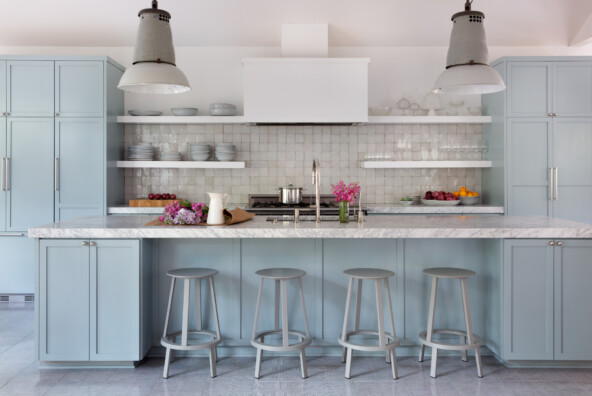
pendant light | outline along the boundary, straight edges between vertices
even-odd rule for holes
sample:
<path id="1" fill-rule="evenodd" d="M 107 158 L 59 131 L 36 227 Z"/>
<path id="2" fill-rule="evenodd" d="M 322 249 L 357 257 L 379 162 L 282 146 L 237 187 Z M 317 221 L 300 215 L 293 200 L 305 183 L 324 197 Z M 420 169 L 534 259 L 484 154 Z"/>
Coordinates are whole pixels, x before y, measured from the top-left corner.
<path id="1" fill-rule="evenodd" d="M 191 88 L 185 74 L 175 65 L 175 55 L 170 24 L 171 15 L 166 11 L 158 9 L 158 2 L 153 0 L 151 8 L 141 10 L 138 15 L 140 20 L 134 51 L 133 63 L 132 67 L 126 70 L 119 83 L 118 88 L 130 92 L 154 94 L 167 94 L 188 92 Z"/>
<path id="2" fill-rule="evenodd" d="M 497 71 L 488 65 L 488 52 L 483 21 L 485 17 L 482 12 L 470 10 L 473 0 L 467 0 L 465 4 L 465 10 L 452 16 L 453 25 L 448 52 L 446 69 L 437 79 L 433 92 L 445 94 L 484 94 L 502 91 L 506 88 L 503 80 Z"/>

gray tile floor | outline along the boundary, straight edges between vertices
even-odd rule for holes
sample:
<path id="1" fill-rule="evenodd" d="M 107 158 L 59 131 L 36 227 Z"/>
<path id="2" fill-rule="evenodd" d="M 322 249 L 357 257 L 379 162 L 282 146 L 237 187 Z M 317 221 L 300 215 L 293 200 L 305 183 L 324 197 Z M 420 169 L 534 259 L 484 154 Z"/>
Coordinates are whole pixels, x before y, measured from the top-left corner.
<path id="1" fill-rule="evenodd" d="M 270 355 L 263 360 L 261 380 L 253 379 L 254 358 L 222 358 L 218 364 L 218 378 L 210 379 L 207 358 L 192 358 L 180 359 L 171 365 L 171 377 L 167 380 L 161 379 L 163 359 L 148 359 L 135 369 L 38 369 L 33 357 L 33 306 L 29 303 L 0 303 L 0 395 L 126 395 L 293 395 L 362 395 L 366 396 L 399 394 L 404 395 L 592 395 L 592 369 L 507 369 L 492 358 L 484 358 L 484 378 L 477 379 L 474 360 L 464 363 L 458 358 L 440 358 L 439 363 L 439 376 L 436 380 L 429 377 L 429 360 L 420 364 L 415 357 L 399 358 L 399 371 L 401 378 L 397 381 L 391 380 L 389 367 L 381 357 L 371 358 L 364 357 L 354 358 L 352 380 L 344 379 L 344 367 L 338 357 L 308 357 L 309 379 L 300 380 L 298 358 L 274 358 Z"/>

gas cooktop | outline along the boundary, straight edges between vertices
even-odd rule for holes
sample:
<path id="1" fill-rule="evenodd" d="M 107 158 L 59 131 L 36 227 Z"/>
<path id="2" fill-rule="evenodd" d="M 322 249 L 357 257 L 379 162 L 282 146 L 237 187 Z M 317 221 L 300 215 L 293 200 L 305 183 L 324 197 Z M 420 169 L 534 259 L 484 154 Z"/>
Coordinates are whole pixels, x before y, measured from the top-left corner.
<path id="1" fill-rule="evenodd" d="M 278 194 L 254 194 L 249 196 L 249 200 L 248 207 L 244 210 L 260 215 L 269 215 L 294 214 L 294 209 L 298 208 L 301 215 L 313 215 L 316 213 L 315 198 L 314 194 L 304 194 L 302 202 L 298 204 L 285 204 L 280 202 Z M 333 195 L 327 194 L 321 194 L 320 201 L 321 213 L 325 215 L 339 214 L 338 204 L 334 199 Z M 357 205 L 350 205 L 350 214 L 357 210 Z M 361 209 L 366 213 L 366 208 Z"/>

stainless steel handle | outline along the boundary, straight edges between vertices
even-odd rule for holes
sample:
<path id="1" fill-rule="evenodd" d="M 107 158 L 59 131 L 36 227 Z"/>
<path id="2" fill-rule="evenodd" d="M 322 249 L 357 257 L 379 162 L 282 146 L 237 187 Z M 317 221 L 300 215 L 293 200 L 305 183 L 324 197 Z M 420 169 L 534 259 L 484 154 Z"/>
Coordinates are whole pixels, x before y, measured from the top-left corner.
<path id="1" fill-rule="evenodd" d="M 549 168 L 549 200 L 553 201 L 553 168 Z"/>
<path id="2" fill-rule="evenodd" d="M 56 112 L 55 115 L 55 116 L 59 116 L 61 114 Z"/>
<path id="3" fill-rule="evenodd" d="M 0 236 L 23 236 L 26 234 L 22 233 L 0 233 Z"/>
<path id="4" fill-rule="evenodd" d="M 96 242 L 90 242 L 90 246 L 96 246 Z"/>
<path id="5" fill-rule="evenodd" d="M 556 202 L 559 198 L 559 168 L 555 168 L 555 200 Z"/>
<path id="6" fill-rule="evenodd" d="M 8 171 L 9 166 L 9 162 L 10 158 L 5 158 L 4 176 L 5 190 L 5 191 L 9 191 L 10 190 L 9 177 L 9 169 Z"/>
<path id="7" fill-rule="evenodd" d="M 552 117 L 553 115 L 553 113 L 547 113 L 549 114 L 547 115 Z"/>
<path id="8" fill-rule="evenodd" d="M 555 244 L 555 242 L 554 241 L 550 241 L 547 243 L 551 246 L 554 246 Z"/>
<path id="9" fill-rule="evenodd" d="M 58 171 L 59 159 L 60 158 L 56 157 L 54 159 L 54 187 L 55 191 L 58 191 L 59 189 L 58 176 Z"/>
<path id="10" fill-rule="evenodd" d="M 4 191 L 5 190 L 4 185 L 4 172 L 5 162 L 5 158 L 2 158 L 2 162 L 0 176 L 0 191 Z"/>
<path id="11" fill-rule="evenodd" d="M 561 247 L 563 245 L 562 241 L 558 241 L 557 244 L 557 246 Z"/>
<path id="12" fill-rule="evenodd" d="M 558 113 L 553 113 L 553 117 L 554 115 L 555 117 L 558 116 Z"/>
<path id="13" fill-rule="evenodd" d="M 88 244 L 89 243 L 85 241 L 80 244 L 83 246 L 87 246 Z"/>

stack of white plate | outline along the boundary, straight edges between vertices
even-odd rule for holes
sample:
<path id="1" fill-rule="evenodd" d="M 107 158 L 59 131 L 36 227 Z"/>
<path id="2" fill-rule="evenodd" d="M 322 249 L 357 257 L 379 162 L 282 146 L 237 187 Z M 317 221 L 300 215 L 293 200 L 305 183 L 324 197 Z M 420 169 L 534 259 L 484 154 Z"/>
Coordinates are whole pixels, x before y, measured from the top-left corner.
<path id="1" fill-rule="evenodd" d="M 216 158 L 221 161 L 232 161 L 236 153 L 236 150 L 234 144 L 230 143 L 216 143 L 215 154 Z"/>
<path id="2" fill-rule="evenodd" d="M 232 116 L 236 115 L 236 106 L 231 104 L 223 103 L 213 103 L 211 104 L 210 105 L 210 115 L 215 116 Z"/>
<path id="3" fill-rule="evenodd" d="M 209 144 L 203 144 L 200 143 L 196 144 L 190 144 L 190 156 L 192 160 L 197 161 L 206 161 L 209 157 L 211 148 Z"/>
<path id="4" fill-rule="evenodd" d="M 181 158 L 181 153 L 179 152 L 161 152 L 160 155 L 160 160 L 163 161 L 179 161 L 183 158 Z"/>
<path id="5" fill-rule="evenodd" d="M 154 148 L 147 144 L 141 144 L 139 145 L 130 145 L 128 148 L 128 160 L 133 161 L 152 161 L 154 153 Z"/>

